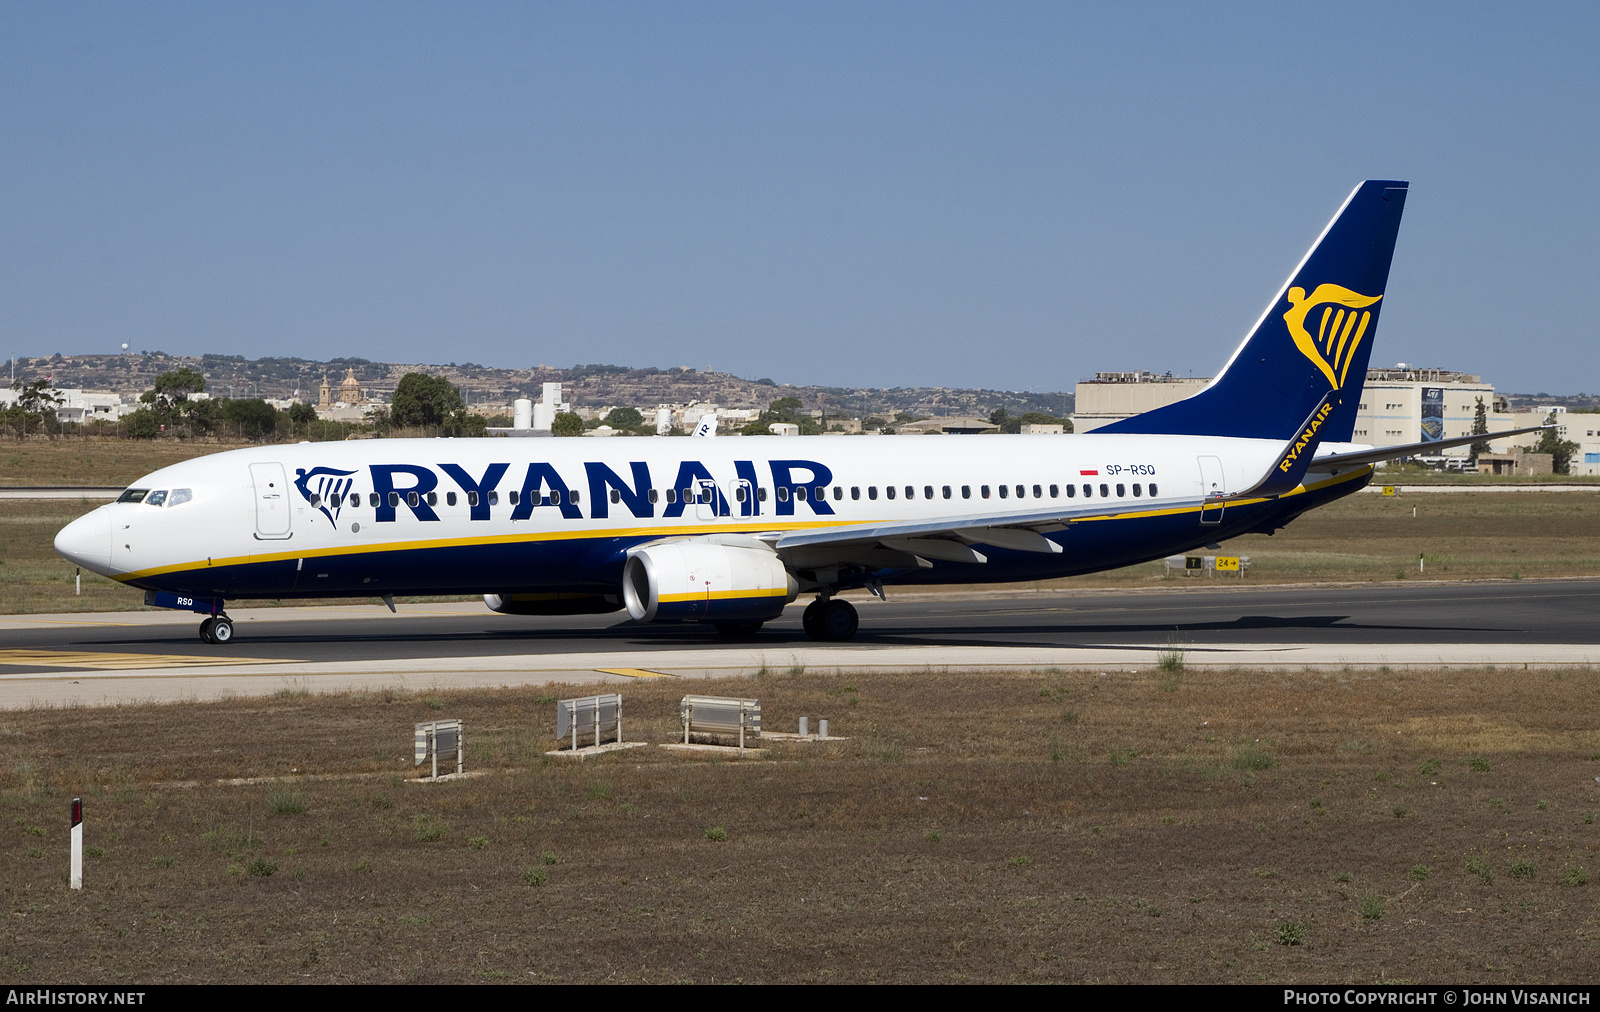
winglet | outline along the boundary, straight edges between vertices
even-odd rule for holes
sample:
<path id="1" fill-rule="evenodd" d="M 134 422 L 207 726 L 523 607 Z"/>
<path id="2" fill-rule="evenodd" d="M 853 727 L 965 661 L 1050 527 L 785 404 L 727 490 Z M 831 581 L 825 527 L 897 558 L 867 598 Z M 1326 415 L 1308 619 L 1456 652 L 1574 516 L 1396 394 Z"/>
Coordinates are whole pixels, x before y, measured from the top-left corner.
<path id="1" fill-rule="evenodd" d="M 692 435 L 694 437 L 714 437 L 717 433 L 718 417 L 715 412 L 709 412 L 702 417 Z"/>
<path id="2" fill-rule="evenodd" d="M 1301 484 L 1320 444 L 1324 426 L 1338 407 L 1337 391 L 1329 390 L 1321 399 L 1294 436 L 1288 442 L 1264 477 L 1252 488 L 1231 498 L 1256 497 L 1276 497 L 1291 491 Z"/>

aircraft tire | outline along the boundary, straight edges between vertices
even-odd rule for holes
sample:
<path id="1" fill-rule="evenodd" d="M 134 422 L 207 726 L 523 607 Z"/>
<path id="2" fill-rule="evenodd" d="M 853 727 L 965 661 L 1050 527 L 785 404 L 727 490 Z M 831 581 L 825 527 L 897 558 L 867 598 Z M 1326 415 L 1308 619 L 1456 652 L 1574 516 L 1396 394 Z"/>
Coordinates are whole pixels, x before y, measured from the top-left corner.
<path id="1" fill-rule="evenodd" d="M 210 633 L 212 643 L 219 645 L 226 645 L 232 641 L 234 633 L 233 623 L 226 615 L 219 615 L 212 622 Z"/>
<path id="2" fill-rule="evenodd" d="M 845 641 L 853 638 L 859 628 L 859 617 L 857 611 L 849 601 L 835 599 L 827 602 L 820 614 L 818 624 L 820 634 L 818 638 L 830 641 Z"/>
<path id="3" fill-rule="evenodd" d="M 819 598 L 807 606 L 803 612 L 802 621 L 803 628 L 809 638 L 822 639 L 821 618 L 823 612 L 826 607 L 826 602 Z"/>
<path id="4" fill-rule="evenodd" d="M 201 623 L 199 630 L 199 636 L 202 642 L 210 644 L 215 642 L 212 637 L 212 630 L 215 620 L 209 617 Z"/>

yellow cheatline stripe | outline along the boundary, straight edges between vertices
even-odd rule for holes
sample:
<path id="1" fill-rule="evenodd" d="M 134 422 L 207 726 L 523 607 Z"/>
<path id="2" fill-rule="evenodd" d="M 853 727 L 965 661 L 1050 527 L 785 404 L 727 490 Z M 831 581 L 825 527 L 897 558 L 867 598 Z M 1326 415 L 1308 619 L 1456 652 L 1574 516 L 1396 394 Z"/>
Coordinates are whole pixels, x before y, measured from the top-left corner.
<path id="1" fill-rule="evenodd" d="M 676 676 L 664 673 L 635 668 L 616 668 L 614 669 L 593 669 L 601 673 L 605 673 L 634 678 L 671 678 Z"/>
<path id="2" fill-rule="evenodd" d="M 238 556 L 195 561 L 115 575 L 112 579 L 124 582 L 157 575 L 206 569 L 211 567 L 304 559 L 309 560 L 332 557 L 443 548 L 574 540 L 601 540 L 635 536 L 672 537 L 719 533 L 749 533 L 797 530 L 836 525 L 825 521 L 753 523 L 663 527 L 593 528 L 580 531 L 536 532 L 461 538 L 403 541 Z"/>
<path id="3" fill-rule="evenodd" d="M 712 591 L 698 591 L 679 594 L 659 595 L 659 600 L 663 603 L 675 603 L 683 601 L 744 599 L 753 598 L 788 596 L 787 588 L 765 589 L 748 591 L 736 590 Z"/>
<path id="4" fill-rule="evenodd" d="M 19 649 L 2 649 L 0 653 L 0 666 L 54 667 L 99 670 L 120 670 L 177 667 L 290 663 L 294 661 L 278 659 L 243 658 L 203 654 L 187 655 L 120 653 L 81 651 L 54 651 Z"/>
<path id="5" fill-rule="evenodd" d="M 635 536 L 674 537 L 729 533 L 750 533 L 858 526 L 862 521 L 852 520 L 847 523 L 832 521 L 793 521 L 785 523 L 747 523 L 664 527 L 636 527 L 543 532 L 446 539 L 404 541 L 230 557 L 158 567 L 111 576 L 114 580 L 125 582 L 158 575 L 201 570 L 211 567 L 302 559 L 309 560 L 333 557 L 443 548 L 574 540 L 601 540 Z M 1128 511 L 1063 521 L 1075 523 L 1123 519 L 1134 517 L 1158 517 L 1200 512 L 1200 506 L 1160 509 L 1132 508 Z M 1362 465 L 1349 473 L 1310 485 L 1304 485 L 1277 498 L 1287 498 L 1354 480 L 1372 471 L 1371 465 Z M 1267 497 L 1227 501 L 1226 506 L 1251 505 L 1271 501 Z M 988 521 L 993 525 L 1004 525 L 1004 519 Z"/>

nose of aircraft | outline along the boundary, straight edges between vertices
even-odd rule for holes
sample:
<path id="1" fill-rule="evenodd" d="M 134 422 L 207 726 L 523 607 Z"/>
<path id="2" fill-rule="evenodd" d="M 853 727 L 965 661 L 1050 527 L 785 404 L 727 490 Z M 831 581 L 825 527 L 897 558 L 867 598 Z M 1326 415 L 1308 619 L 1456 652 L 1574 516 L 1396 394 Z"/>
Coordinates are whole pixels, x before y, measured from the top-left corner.
<path id="1" fill-rule="evenodd" d="M 54 541 L 54 548 L 61 555 L 78 566 L 101 575 L 109 575 L 112 543 L 112 528 L 111 517 L 106 509 L 100 508 L 70 523 L 59 532 Z"/>

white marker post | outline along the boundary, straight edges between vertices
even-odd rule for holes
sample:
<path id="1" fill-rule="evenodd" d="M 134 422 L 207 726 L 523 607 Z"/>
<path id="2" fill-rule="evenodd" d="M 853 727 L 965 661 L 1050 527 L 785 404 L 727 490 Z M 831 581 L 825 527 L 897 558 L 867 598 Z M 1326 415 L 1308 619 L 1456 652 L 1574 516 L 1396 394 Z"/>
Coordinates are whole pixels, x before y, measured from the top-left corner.
<path id="1" fill-rule="evenodd" d="M 70 888 L 74 890 L 82 890 L 83 844 L 82 805 L 81 798 L 74 798 L 71 805 L 71 829 Z"/>

